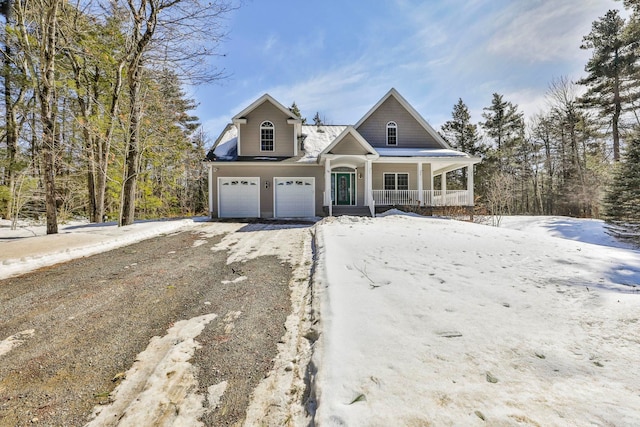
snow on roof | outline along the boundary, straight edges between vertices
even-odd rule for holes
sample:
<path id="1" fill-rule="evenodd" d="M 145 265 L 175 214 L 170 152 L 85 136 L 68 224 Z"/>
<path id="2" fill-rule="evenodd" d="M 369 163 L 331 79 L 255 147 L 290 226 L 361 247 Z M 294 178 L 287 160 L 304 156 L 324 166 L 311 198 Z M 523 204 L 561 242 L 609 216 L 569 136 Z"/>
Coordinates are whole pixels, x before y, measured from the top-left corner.
<path id="1" fill-rule="evenodd" d="M 315 162 L 319 154 L 335 140 L 348 126 L 342 125 L 322 125 L 318 126 L 312 125 L 302 125 L 302 134 L 307 136 L 304 140 L 302 157 L 298 162 L 307 163 Z"/>
<path id="2" fill-rule="evenodd" d="M 305 137 L 299 159 L 291 159 L 298 163 L 312 163 L 316 162 L 319 154 L 331 144 L 348 126 L 344 125 L 302 125 L 302 135 Z M 415 157 L 448 158 L 454 157 L 461 158 L 470 158 L 468 154 L 451 149 L 416 148 L 374 147 L 381 157 Z M 213 150 L 217 160 L 221 160 L 225 161 L 237 159 L 237 130 L 236 126 L 228 125 L 215 146 Z M 253 160 L 266 160 L 268 159 L 257 158 Z M 272 157 L 267 160 L 274 160 Z"/>
<path id="3" fill-rule="evenodd" d="M 224 133 L 220 138 L 218 143 L 213 150 L 216 157 L 221 160 L 235 160 L 237 153 L 237 128 L 234 126 L 227 126 Z"/>
<path id="4" fill-rule="evenodd" d="M 381 157 L 469 157 L 467 154 L 462 152 L 451 149 L 442 149 L 420 148 L 398 148 L 384 147 L 380 148 L 376 147 L 376 151 L 380 154 Z"/>

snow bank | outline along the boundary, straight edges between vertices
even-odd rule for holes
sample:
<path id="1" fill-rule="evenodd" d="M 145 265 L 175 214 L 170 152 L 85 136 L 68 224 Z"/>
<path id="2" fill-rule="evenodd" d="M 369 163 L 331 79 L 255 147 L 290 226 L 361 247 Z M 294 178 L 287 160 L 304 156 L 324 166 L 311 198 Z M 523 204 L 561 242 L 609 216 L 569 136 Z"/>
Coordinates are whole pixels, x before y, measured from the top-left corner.
<path id="1" fill-rule="evenodd" d="M 46 235 L 46 226 L 38 226 L 22 227 L 17 230 L 12 230 L 8 227 L 0 227 L 0 239 L 5 240 L 0 247 L 0 279 L 6 278 L 25 273 L 43 267 L 107 251 L 132 244 L 162 234 L 173 233 L 185 227 L 192 226 L 195 221 L 202 221 L 202 218 L 159 221 L 141 221 L 125 227 L 117 227 L 116 223 L 93 224 L 77 222 L 61 226 L 58 234 Z"/>

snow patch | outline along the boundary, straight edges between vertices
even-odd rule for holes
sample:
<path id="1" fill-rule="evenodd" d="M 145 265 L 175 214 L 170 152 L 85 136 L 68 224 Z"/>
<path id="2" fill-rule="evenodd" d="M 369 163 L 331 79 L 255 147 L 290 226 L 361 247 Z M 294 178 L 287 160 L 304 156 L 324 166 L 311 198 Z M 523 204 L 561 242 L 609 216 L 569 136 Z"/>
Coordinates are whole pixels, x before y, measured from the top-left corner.
<path id="1" fill-rule="evenodd" d="M 211 249 L 215 251 L 228 251 L 227 264 L 249 260 L 264 256 L 276 256 L 282 261 L 294 264 L 300 255 L 296 251 L 297 244 L 300 240 L 300 229 L 308 229 L 310 225 L 292 224 L 281 224 L 257 223 L 255 224 L 245 224 L 234 233 L 226 234 L 220 242 Z"/>
<path id="2" fill-rule="evenodd" d="M 6 354 L 13 349 L 23 344 L 26 340 L 34 335 L 35 331 L 34 329 L 29 329 L 8 337 L 1 341 L 0 342 L 0 356 Z"/>
<path id="3" fill-rule="evenodd" d="M 232 280 L 222 280 L 221 283 L 224 284 L 229 284 L 238 283 L 243 281 L 247 279 L 247 277 L 245 276 L 240 276 Z"/>
<path id="4" fill-rule="evenodd" d="M 175 323 L 165 336 L 152 338 L 146 350 L 138 355 L 134 364 L 126 373 L 123 381 L 111 394 L 113 401 L 110 405 L 96 407 L 92 415 L 94 419 L 86 426 L 111 426 L 180 425 L 199 426 L 203 424 L 197 420 L 205 411 L 203 404 L 205 396 L 199 395 L 195 368 L 188 362 L 200 346 L 195 340 L 207 324 L 214 320 L 218 315 L 211 313 Z"/>

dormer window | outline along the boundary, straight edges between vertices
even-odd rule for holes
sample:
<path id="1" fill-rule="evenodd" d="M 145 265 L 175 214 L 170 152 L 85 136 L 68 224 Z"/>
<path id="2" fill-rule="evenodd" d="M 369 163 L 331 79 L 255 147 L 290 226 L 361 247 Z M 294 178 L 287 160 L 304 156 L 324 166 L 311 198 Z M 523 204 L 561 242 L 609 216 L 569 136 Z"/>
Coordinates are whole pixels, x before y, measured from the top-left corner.
<path id="1" fill-rule="evenodd" d="M 391 121 L 387 123 L 386 131 L 387 133 L 387 137 L 386 141 L 387 145 L 396 146 L 397 144 L 397 126 L 396 122 L 392 121 Z"/>
<path id="2" fill-rule="evenodd" d="M 264 121 L 260 127 L 260 146 L 261 151 L 274 151 L 274 136 L 275 128 L 273 123 L 269 121 Z"/>

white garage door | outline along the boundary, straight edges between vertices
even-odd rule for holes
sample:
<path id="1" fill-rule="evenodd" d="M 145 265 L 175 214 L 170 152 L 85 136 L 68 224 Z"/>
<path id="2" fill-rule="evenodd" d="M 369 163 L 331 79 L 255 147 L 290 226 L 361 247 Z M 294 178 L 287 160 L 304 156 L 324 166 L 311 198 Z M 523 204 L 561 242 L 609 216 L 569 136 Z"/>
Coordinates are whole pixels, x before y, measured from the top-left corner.
<path id="1" fill-rule="evenodd" d="M 226 178 L 220 177 L 218 180 L 218 207 L 219 217 L 236 218 L 243 218 L 260 217 L 260 212 L 259 196 L 260 188 L 260 179 L 257 177 L 248 177 Z"/>
<path id="2" fill-rule="evenodd" d="M 315 216 L 315 182 L 314 178 L 306 177 L 300 178 L 274 178 L 275 217 L 285 218 L 290 217 L 311 217 Z"/>

